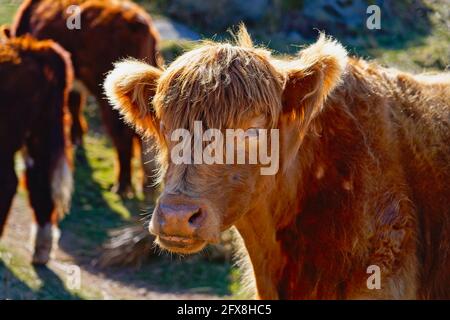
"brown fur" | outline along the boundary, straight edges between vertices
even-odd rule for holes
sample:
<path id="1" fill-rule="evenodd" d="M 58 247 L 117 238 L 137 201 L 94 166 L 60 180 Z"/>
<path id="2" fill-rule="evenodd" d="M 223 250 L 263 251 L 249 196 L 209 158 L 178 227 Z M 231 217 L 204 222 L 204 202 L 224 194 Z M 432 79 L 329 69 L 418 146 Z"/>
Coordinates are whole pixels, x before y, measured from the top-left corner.
<path id="1" fill-rule="evenodd" d="M 157 45 L 159 36 L 152 23 L 150 16 L 139 6 L 129 1 L 123 0 L 25 0 L 16 14 L 12 28 L 12 34 L 17 35 L 30 34 L 39 39 L 51 39 L 56 41 L 71 53 L 76 77 L 97 99 L 105 126 L 112 139 L 117 151 L 119 163 L 119 175 L 117 187 L 117 192 L 127 196 L 131 190 L 131 159 L 133 151 L 133 140 L 136 135 L 120 118 L 119 114 L 108 105 L 104 98 L 101 86 L 104 80 L 105 73 L 111 69 L 113 62 L 126 57 L 132 57 L 143 60 L 154 66 L 158 65 L 158 54 Z M 71 93 L 70 106 L 73 115 L 74 123 L 72 139 L 74 143 L 81 144 L 85 125 L 84 120 L 81 115 L 84 93 Z M 72 5 L 79 5 L 80 10 L 81 30 L 69 30 L 66 26 L 66 20 L 70 17 L 67 8 Z M 145 177 L 151 175 L 151 167 L 149 169 Z M 145 188 L 150 181 L 144 181 Z"/>
<path id="2" fill-rule="evenodd" d="M 86 91 L 81 88 L 81 90 L 72 90 L 69 95 L 69 109 L 72 116 L 74 117 L 71 129 L 71 135 L 72 143 L 76 146 L 83 146 L 83 135 L 87 132 L 88 126 L 86 121 L 83 115 L 83 108 L 86 103 L 87 99 L 87 95 Z"/>
<path id="3" fill-rule="evenodd" d="M 246 31 L 242 27 L 236 44 L 209 43 L 180 57 L 165 70 L 159 71 L 147 65 L 132 61 L 120 62 L 107 78 L 105 89 L 110 100 L 139 131 L 158 137 L 164 190 L 150 223 L 155 226 L 163 216 L 160 206 L 174 203 L 200 207 L 203 219 L 191 237 L 196 241 L 195 249 L 166 246 L 169 250 L 188 253 L 199 249 L 197 241 L 213 239 L 222 230 L 234 224 L 242 237 L 252 263 L 258 297 L 268 299 L 354 299 L 358 298 L 413 299 L 450 298 L 450 212 L 448 206 L 450 198 L 450 78 L 449 74 L 416 76 L 381 67 L 358 59 L 349 58 L 340 44 L 321 36 L 315 44 L 299 52 L 299 56 L 286 62 L 274 59 L 267 50 L 254 48 Z M 201 120 L 209 128 L 248 128 L 257 116 L 265 119 L 264 127 L 280 128 L 280 171 L 274 176 L 260 176 L 257 165 L 174 165 L 167 156 L 171 147 L 166 134 L 179 127 L 191 128 L 193 120 Z M 367 289 L 367 268 L 370 264 L 381 267 L 382 289 Z M 169 237 L 185 237 L 174 224 Z M 161 229 L 153 226 L 152 231 L 162 237 Z M 154 90 L 153 106 L 147 103 Z"/>
<path id="4" fill-rule="evenodd" d="M 68 211 L 72 187 L 72 166 L 71 145 L 69 140 L 70 116 L 68 112 L 67 101 L 68 91 L 72 82 L 73 72 L 69 54 L 53 41 L 38 41 L 29 36 L 10 38 L 7 33 L 2 32 L 0 36 L 0 193 L 0 236 L 3 230 L 6 220 L 17 186 L 18 181 L 14 168 L 14 154 L 23 147 L 26 170 L 26 182 L 31 206 L 33 207 L 38 226 L 41 229 L 52 224 L 56 226 L 58 218 Z M 35 252 L 35 262 L 45 263 L 48 259 L 50 252 L 43 253 Z M 46 244 L 46 249 L 51 248 L 51 244 Z"/>

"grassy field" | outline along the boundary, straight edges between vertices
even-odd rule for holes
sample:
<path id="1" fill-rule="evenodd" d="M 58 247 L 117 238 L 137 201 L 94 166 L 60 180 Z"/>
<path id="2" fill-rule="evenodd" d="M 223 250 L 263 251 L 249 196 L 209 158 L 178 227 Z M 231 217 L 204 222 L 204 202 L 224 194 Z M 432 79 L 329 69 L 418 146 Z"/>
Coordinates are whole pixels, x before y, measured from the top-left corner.
<path id="1" fill-rule="evenodd" d="M 11 23 L 11 19 L 13 16 L 17 8 L 21 2 L 22 1 L 16 0 L 0 0 L 0 25 L 4 24 L 8 24 Z"/>

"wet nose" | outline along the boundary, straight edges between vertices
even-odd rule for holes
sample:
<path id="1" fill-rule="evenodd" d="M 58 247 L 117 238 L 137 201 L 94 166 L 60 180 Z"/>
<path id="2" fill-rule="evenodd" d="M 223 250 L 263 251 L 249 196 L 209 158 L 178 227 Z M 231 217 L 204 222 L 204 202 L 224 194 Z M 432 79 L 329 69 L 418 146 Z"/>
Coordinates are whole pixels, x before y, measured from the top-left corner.
<path id="1" fill-rule="evenodd" d="M 158 226 L 156 226 L 160 234 L 170 236 L 189 237 L 195 234 L 199 228 L 203 216 L 201 208 L 199 206 L 188 204 L 172 204 L 163 202 L 159 204 L 157 213 L 158 217 L 157 222 Z"/>

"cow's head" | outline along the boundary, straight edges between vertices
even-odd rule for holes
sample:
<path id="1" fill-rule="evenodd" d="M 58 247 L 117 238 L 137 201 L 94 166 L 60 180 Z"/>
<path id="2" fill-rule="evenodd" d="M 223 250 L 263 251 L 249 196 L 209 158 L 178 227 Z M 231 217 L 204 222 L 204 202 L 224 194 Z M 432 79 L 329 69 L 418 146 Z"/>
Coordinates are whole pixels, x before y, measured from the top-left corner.
<path id="1" fill-rule="evenodd" d="M 237 220 L 255 207 L 255 202 L 262 201 L 276 191 L 277 183 L 293 162 L 303 139 L 315 117 L 321 110 L 325 100 L 339 82 L 346 65 L 347 57 L 345 50 L 338 44 L 321 36 L 315 44 L 301 51 L 295 60 L 281 61 L 272 58 L 267 50 L 254 47 L 244 27 L 237 34 L 236 44 L 206 42 L 198 48 L 182 55 L 165 70 L 160 70 L 141 62 L 130 60 L 117 63 L 105 82 L 106 93 L 111 102 L 121 113 L 141 134 L 155 136 L 158 143 L 161 178 L 164 188 L 150 222 L 150 231 L 156 235 L 160 245 L 174 252 L 191 253 L 199 251 L 209 242 L 217 242 L 220 232 L 233 225 Z M 244 129 L 248 136 L 240 137 L 250 152 L 250 140 L 258 137 L 262 129 L 279 129 L 279 142 L 267 134 L 269 150 L 271 145 L 279 143 L 280 158 L 280 169 L 271 175 L 261 174 L 262 163 L 258 160 L 256 164 L 214 163 L 194 162 L 195 147 L 205 147 L 205 143 L 188 145 L 187 150 L 193 151 L 187 157 L 193 160 L 191 164 L 175 163 L 172 156 L 175 148 L 179 152 L 181 144 L 173 139 L 179 136 L 180 131 L 194 135 L 196 121 L 201 121 L 204 131 L 208 129 L 218 129 L 225 134 L 225 129 Z M 227 149 L 219 157 L 226 159 Z"/>

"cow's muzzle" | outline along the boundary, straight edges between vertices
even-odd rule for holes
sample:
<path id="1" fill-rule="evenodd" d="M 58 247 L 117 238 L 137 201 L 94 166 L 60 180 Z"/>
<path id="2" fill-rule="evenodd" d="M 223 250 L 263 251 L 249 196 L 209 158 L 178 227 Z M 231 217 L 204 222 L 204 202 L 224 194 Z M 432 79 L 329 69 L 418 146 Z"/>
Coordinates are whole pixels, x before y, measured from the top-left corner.
<path id="1" fill-rule="evenodd" d="M 198 252 L 209 242 L 217 242 L 217 238 L 208 236 L 208 214 L 206 209 L 190 200 L 180 196 L 169 196 L 161 197 L 157 206 L 154 211 L 149 227 L 149 231 L 156 236 L 156 241 L 160 246 L 173 252 L 186 254 Z"/>

